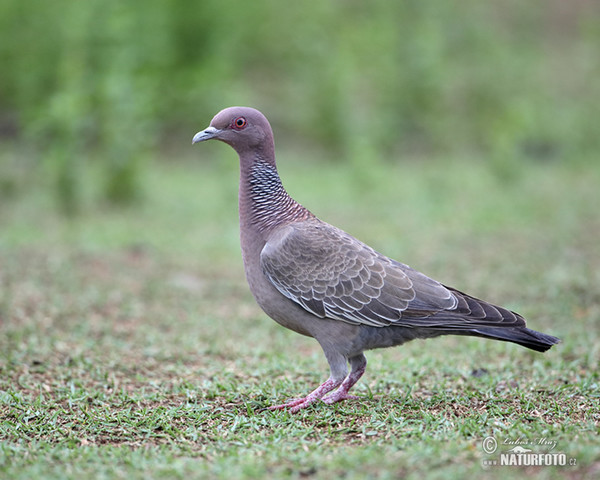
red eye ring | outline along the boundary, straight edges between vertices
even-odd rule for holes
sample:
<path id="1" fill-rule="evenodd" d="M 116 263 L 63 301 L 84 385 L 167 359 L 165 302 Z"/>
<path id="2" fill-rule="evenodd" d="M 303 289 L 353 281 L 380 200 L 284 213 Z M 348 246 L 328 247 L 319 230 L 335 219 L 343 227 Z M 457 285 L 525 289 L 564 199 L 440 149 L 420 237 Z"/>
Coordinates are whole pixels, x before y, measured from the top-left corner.
<path id="1" fill-rule="evenodd" d="M 247 123 L 246 119 L 243 117 L 238 117 L 234 119 L 232 123 L 232 127 L 237 130 L 240 130 L 246 127 Z"/>

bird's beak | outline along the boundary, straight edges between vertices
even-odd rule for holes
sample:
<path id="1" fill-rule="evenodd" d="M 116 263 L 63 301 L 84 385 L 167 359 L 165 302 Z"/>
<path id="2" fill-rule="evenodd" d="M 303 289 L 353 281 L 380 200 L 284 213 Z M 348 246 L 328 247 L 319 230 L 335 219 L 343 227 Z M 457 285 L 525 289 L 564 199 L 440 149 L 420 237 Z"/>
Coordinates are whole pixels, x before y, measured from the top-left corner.
<path id="1" fill-rule="evenodd" d="M 211 139 L 216 137 L 220 131 L 214 127 L 210 126 L 204 130 L 199 132 L 194 135 L 192 143 L 194 144 L 203 141 Z"/>

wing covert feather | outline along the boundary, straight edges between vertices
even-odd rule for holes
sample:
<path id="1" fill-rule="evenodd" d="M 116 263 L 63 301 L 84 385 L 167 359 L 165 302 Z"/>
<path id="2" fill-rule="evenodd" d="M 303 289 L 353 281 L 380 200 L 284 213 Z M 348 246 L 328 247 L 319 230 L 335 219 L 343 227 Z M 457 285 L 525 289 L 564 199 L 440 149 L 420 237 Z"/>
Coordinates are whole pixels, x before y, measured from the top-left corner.
<path id="1" fill-rule="evenodd" d="M 353 323 L 380 327 L 395 324 L 410 326 L 418 318 L 424 320 L 438 312 L 455 308 L 459 302 L 446 287 L 405 265 L 385 257 L 341 230 L 319 220 L 313 219 L 284 226 L 273 234 L 261 252 L 261 266 L 266 276 L 281 293 L 319 317 L 335 319 Z"/>

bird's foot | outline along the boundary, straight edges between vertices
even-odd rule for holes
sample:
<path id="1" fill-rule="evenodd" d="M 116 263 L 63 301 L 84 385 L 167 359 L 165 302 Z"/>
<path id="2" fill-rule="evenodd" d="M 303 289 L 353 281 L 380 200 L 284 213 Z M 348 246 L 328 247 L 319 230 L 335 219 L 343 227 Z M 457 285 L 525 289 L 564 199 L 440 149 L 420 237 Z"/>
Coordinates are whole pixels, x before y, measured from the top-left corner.
<path id="1" fill-rule="evenodd" d="M 284 409 L 296 407 L 296 406 L 301 404 L 306 401 L 306 397 L 302 397 L 304 398 L 299 398 L 293 399 L 283 404 L 276 405 L 267 407 L 268 410 L 284 410 Z"/>
<path id="2" fill-rule="evenodd" d="M 308 397 L 293 400 L 284 404 L 277 405 L 268 407 L 268 410 L 282 410 L 289 409 L 291 413 L 296 413 L 302 409 L 303 409 L 320 399 L 313 397 L 311 399 L 310 394 Z"/>
<path id="3" fill-rule="evenodd" d="M 292 400 L 284 404 L 268 407 L 269 410 L 277 410 L 290 409 L 291 413 L 296 413 L 300 410 L 314 403 L 336 388 L 342 383 L 340 380 L 335 380 L 330 378 L 312 392 L 305 397 Z"/>
<path id="4" fill-rule="evenodd" d="M 313 403 L 317 402 L 320 398 L 313 397 L 309 396 L 302 398 L 290 400 L 290 401 L 286 403 L 268 407 L 268 410 L 279 410 L 290 409 L 291 413 L 296 413 L 300 410 L 307 407 Z M 345 400 L 352 400 L 359 399 L 359 397 L 354 395 L 350 395 L 346 392 L 339 390 L 329 394 L 321 399 L 325 404 L 330 405 Z"/>
<path id="5" fill-rule="evenodd" d="M 342 390 L 338 390 L 329 394 L 322 399 L 323 402 L 329 405 L 345 400 L 355 400 L 360 398 L 354 395 L 350 395 L 346 392 L 340 391 Z"/>

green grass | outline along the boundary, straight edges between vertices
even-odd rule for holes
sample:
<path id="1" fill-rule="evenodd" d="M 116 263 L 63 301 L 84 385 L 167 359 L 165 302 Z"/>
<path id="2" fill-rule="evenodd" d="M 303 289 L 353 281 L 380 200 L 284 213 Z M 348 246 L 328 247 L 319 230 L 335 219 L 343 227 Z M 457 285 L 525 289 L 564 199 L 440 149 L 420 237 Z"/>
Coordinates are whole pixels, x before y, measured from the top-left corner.
<path id="1" fill-rule="evenodd" d="M 514 345 L 468 338 L 448 337 L 368 353 L 368 372 L 354 389 L 361 399 L 332 406 L 317 404 L 295 415 L 264 410 L 265 406 L 308 392 L 328 375 L 326 362 L 316 342 L 280 328 L 259 311 L 245 285 L 239 252 L 236 208 L 237 170 L 233 154 L 222 145 L 205 147 L 193 161 L 155 161 L 144 177 L 144 202 L 118 211 L 94 202 L 95 175 L 86 178 L 87 195 L 81 216 L 66 220 L 55 213 L 50 188 L 24 179 L 0 206 L 0 478 L 482 478 L 594 478 L 600 469 L 599 408 L 600 308 L 600 168 L 595 164 L 518 164 L 510 175 L 483 161 L 405 159 L 397 164 L 365 167 L 303 161 L 301 155 L 281 154 L 280 170 L 290 193 L 321 217 L 345 229 L 380 250 L 458 288 L 518 310 L 529 319 L 529 327 L 562 337 L 563 342 L 542 356 Z M 481 467 L 485 456 L 480 443 L 490 434 L 500 442 L 547 439 L 577 465 L 561 467 Z M 547 447 L 534 445 L 535 453 Z"/>

